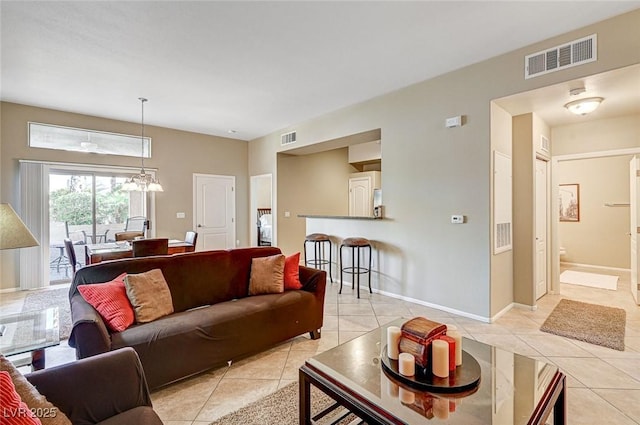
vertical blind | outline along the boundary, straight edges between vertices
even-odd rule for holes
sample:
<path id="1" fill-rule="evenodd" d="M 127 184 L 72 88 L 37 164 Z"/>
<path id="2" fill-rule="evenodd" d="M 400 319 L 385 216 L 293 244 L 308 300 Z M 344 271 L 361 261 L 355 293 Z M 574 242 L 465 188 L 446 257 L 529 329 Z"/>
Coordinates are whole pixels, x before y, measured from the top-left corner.
<path id="1" fill-rule="evenodd" d="M 48 211 L 49 175 L 49 166 L 43 163 L 20 162 L 20 171 L 21 216 L 26 225 L 31 231 L 39 242 L 40 246 L 20 249 L 20 289 L 24 290 L 40 288 L 49 285 L 49 272 L 48 263 L 49 247 L 48 214 L 42 212 Z"/>

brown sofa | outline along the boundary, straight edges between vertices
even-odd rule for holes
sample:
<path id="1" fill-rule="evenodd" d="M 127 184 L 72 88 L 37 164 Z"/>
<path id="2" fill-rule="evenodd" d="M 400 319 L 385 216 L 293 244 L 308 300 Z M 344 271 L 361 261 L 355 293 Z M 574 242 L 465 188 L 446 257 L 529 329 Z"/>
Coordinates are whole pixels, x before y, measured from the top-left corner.
<path id="1" fill-rule="evenodd" d="M 76 349 L 76 358 L 82 358 L 128 346 L 136 350 L 143 366 L 149 387 L 153 389 L 223 364 L 231 360 L 254 353 L 309 331 L 314 339 L 319 337 L 323 321 L 323 310 L 326 280 L 326 272 L 301 266 L 299 270 L 302 289 L 286 291 L 280 294 L 249 296 L 248 290 L 252 258 L 280 254 L 280 249 L 273 247 L 258 247 L 117 260 L 92 265 L 78 270 L 70 288 L 71 311 L 73 323 L 69 344 Z M 111 333 L 96 310 L 84 300 L 77 289 L 78 285 L 106 282 L 124 272 L 135 274 L 158 268 L 162 270 L 172 296 L 174 313 L 149 323 L 136 324 L 121 332 Z"/>

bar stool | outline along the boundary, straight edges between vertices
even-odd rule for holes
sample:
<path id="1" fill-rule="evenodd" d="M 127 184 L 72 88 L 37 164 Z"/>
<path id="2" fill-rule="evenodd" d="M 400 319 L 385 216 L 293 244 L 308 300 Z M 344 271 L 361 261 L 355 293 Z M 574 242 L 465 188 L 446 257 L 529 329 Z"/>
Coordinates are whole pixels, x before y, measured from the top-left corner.
<path id="1" fill-rule="evenodd" d="M 355 278 L 352 282 L 352 290 L 355 284 L 355 280 L 357 279 L 357 298 L 360 298 L 360 274 L 369 273 L 369 280 L 368 284 L 370 293 L 372 293 L 371 286 L 371 265 L 372 261 L 371 244 L 368 239 L 359 237 L 351 237 L 343 240 L 340 246 L 339 252 L 340 260 L 340 285 L 339 294 L 341 293 L 342 287 L 342 274 L 345 273 L 352 274 Z M 351 266 L 345 267 L 343 265 L 342 248 L 344 247 L 351 248 Z M 368 249 L 369 259 L 368 267 L 360 267 L 360 250 Z"/>
<path id="2" fill-rule="evenodd" d="M 304 247 L 304 254 L 305 266 L 310 266 L 317 269 L 321 269 L 324 265 L 328 265 L 328 271 L 331 283 L 333 283 L 331 268 L 331 241 L 328 235 L 321 233 L 313 233 L 305 236 Z M 314 258 L 310 259 L 307 258 L 307 243 L 313 243 L 314 253 Z M 329 243 L 329 259 L 326 261 L 324 254 L 324 244 Z"/>

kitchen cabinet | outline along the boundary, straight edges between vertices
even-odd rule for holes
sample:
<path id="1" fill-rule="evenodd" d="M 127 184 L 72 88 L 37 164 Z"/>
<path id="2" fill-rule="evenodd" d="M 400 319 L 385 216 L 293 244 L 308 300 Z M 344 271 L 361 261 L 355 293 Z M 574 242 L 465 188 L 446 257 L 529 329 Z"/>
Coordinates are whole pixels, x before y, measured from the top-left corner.
<path id="1" fill-rule="evenodd" d="M 369 171 L 367 172 L 354 173 L 350 175 L 349 182 L 349 216 L 369 217 L 373 215 L 373 197 L 374 189 L 381 189 L 381 173 L 378 171 Z"/>

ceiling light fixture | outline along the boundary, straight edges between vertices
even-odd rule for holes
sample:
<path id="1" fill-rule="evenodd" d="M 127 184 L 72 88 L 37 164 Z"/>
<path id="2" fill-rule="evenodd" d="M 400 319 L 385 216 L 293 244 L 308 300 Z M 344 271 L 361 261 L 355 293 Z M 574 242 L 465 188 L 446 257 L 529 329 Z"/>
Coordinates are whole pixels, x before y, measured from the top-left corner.
<path id="1" fill-rule="evenodd" d="M 574 114 L 579 115 L 585 115 L 597 109 L 600 104 L 604 99 L 601 97 L 591 97 L 570 102 L 564 105 L 568 110 Z"/>
<path id="2" fill-rule="evenodd" d="M 142 111 L 141 128 L 141 172 L 132 176 L 123 184 L 122 189 L 126 191 L 157 192 L 164 192 L 159 180 L 157 182 L 152 175 L 145 172 L 144 163 L 144 103 L 148 101 L 148 99 L 140 97 Z"/>

